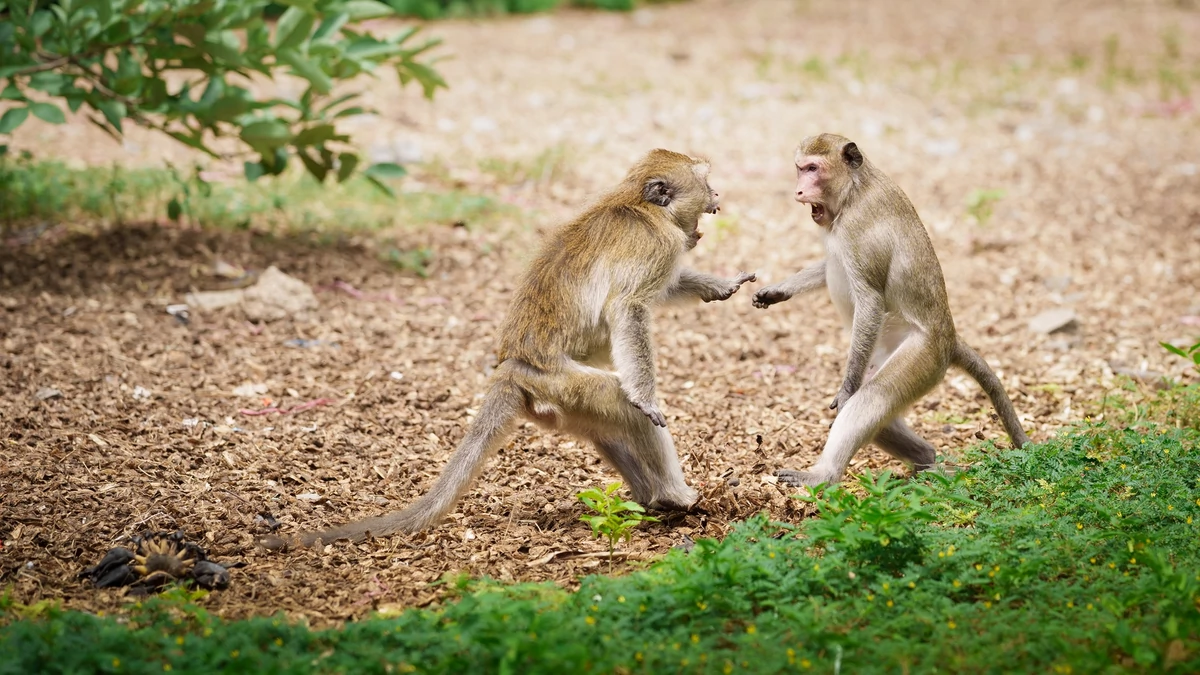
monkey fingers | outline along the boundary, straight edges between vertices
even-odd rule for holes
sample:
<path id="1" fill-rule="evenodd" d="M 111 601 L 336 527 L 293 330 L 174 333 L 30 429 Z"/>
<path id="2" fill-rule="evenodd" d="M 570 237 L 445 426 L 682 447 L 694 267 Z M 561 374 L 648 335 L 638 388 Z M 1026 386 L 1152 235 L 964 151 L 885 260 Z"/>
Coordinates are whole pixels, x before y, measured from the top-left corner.
<path id="1" fill-rule="evenodd" d="M 647 403 L 640 403 L 635 401 L 631 401 L 639 410 L 645 414 L 652 424 L 658 427 L 666 427 L 666 423 L 665 416 L 657 405 L 653 402 Z"/>
<path id="2" fill-rule="evenodd" d="M 789 470 L 777 470 L 774 475 L 778 478 L 779 482 L 783 483 L 792 487 L 815 487 L 827 482 L 815 474 L 807 471 Z"/>
<path id="3" fill-rule="evenodd" d="M 758 290 L 753 297 L 752 303 L 756 308 L 765 309 L 772 305 L 788 300 L 791 297 L 783 289 L 777 286 L 769 286 Z"/>

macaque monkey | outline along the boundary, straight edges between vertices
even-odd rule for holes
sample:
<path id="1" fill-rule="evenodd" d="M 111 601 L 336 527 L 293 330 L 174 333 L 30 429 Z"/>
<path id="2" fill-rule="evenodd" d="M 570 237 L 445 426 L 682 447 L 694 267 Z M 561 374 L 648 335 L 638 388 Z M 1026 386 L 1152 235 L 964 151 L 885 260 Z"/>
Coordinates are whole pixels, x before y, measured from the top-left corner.
<path id="1" fill-rule="evenodd" d="M 1019 447 L 1029 442 L 1000 380 L 982 358 L 957 335 L 950 309 L 941 268 L 927 233 L 913 205 L 897 185 L 865 158 L 854 142 L 838 135 L 824 134 L 804 139 L 794 156 L 797 174 L 796 201 L 811 205 L 811 217 L 821 228 L 826 258 L 777 284 L 759 289 L 752 302 L 762 309 L 825 286 L 852 336 L 844 380 L 830 408 L 838 411 L 818 463 L 808 471 L 776 471 L 780 480 L 794 487 L 840 481 L 853 455 L 870 441 L 895 457 L 912 463 L 915 471 L 930 469 L 936 461 L 935 447 L 915 434 L 901 418 L 907 408 L 941 381 L 950 365 L 964 369 L 990 397 L 1013 444 Z"/>
<path id="2" fill-rule="evenodd" d="M 500 331 L 498 361 L 479 412 L 431 490 L 408 508 L 299 537 L 301 544 L 421 530 L 439 522 L 480 473 L 487 458 L 510 438 L 520 418 L 591 441 L 604 459 L 620 472 L 636 501 L 650 508 L 685 510 L 697 502 L 698 492 L 687 485 L 655 391 L 655 368 L 651 330 L 651 307 L 662 301 L 697 299 L 707 302 L 726 300 L 755 275 L 744 273 L 731 280 L 680 267 L 680 259 L 702 236 L 698 226 L 701 214 L 718 212 L 720 199 L 708 184 L 709 162 L 658 148 L 635 164 L 621 183 L 575 219 L 548 237 L 517 290 Z M 287 543 L 274 537 L 262 543 L 275 549 Z"/>

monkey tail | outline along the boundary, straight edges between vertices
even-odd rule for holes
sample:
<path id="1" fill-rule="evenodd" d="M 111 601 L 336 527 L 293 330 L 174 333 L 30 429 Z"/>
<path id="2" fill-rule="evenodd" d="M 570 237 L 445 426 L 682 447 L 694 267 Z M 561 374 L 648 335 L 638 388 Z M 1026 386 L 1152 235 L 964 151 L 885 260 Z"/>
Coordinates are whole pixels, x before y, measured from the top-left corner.
<path id="1" fill-rule="evenodd" d="M 417 532 L 436 523 L 451 509 L 481 471 L 488 457 L 504 443 L 513 431 L 517 415 L 524 403 L 524 393 L 502 364 L 477 416 L 430 491 L 407 508 L 320 531 L 301 534 L 297 539 L 302 546 L 310 546 L 318 540 L 328 543 L 338 539 L 362 540 L 368 533 L 376 536 L 402 532 Z M 263 546 L 274 549 L 283 548 L 289 542 L 274 536 L 259 540 Z"/>
<path id="2" fill-rule="evenodd" d="M 981 387 L 991 400 L 1014 446 L 1019 448 L 1030 442 L 1020 423 L 1011 401 L 998 377 L 977 352 L 959 338 L 952 353 L 952 363 L 967 372 Z"/>

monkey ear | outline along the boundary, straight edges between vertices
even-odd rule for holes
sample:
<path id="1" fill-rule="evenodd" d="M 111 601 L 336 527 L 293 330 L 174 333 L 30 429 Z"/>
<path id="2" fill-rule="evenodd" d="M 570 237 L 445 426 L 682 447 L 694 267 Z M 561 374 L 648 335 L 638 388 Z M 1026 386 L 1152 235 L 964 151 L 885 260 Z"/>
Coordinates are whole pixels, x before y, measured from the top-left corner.
<path id="1" fill-rule="evenodd" d="M 643 193 L 644 200 L 662 207 L 668 206 L 673 199 L 674 191 L 665 180 L 659 179 L 652 179 L 646 183 Z"/>
<path id="2" fill-rule="evenodd" d="M 864 158 L 854 142 L 848 142 L 842 149 L 842 158 L 848 163 L 851 168 L 857 169 L 863 164 Z"/>

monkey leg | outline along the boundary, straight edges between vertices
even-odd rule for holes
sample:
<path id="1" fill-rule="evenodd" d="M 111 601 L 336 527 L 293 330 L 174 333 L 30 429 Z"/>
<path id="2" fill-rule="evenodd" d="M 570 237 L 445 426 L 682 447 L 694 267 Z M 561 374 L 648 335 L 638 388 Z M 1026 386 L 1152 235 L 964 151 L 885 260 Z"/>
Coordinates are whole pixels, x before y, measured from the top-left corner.
<path id="1" fill-rule="evenodd" d="M 872 442 L 892 456 L 899 459 L 912 463 L 914 472 L 919 472 L 933 468 L 936 461 L 936 450 L 931 444 L 916 434 L 901 418 L 897 417 L 877 434 Z"/>
<path id="2" fill-rule="evenodd" d="M 840 481 L 852 457 L 861 447 L 877 437 L 914 401 L 932 389 L 944 375 L 949 361 L 948 356 L 939 356 L 932 347 L 930 339 L 920 334 L 912 334 L 902 342 L 873 376 L 839 410 L 822 453 L 815 466 L 809 471 L 780 470 L 775 475 L 784 483 L 794 486 L 812 486 Z M 884 442 L 898 438 L 920 439 L 909 430 L 910 438 L 895 435 L 895 430 L 891 428 L 884 435 Z"/>
<path id="3" fill-rule="evenodd" d="M 667 429 L 655 426 L 626 396 L 616 375 L 588 375 L 586 385 L 573 387 L 575 397 L 564 406 L 563 428 L 568 432 L 591 441 L 607 462 L 621 474 L 637 502 L 649 508 L 685 510 L 699 499 L 699 493 L 687 485 L 671 435 Z M 584 389 L 588 392 L 586 397 L 579 395 Z"/>

